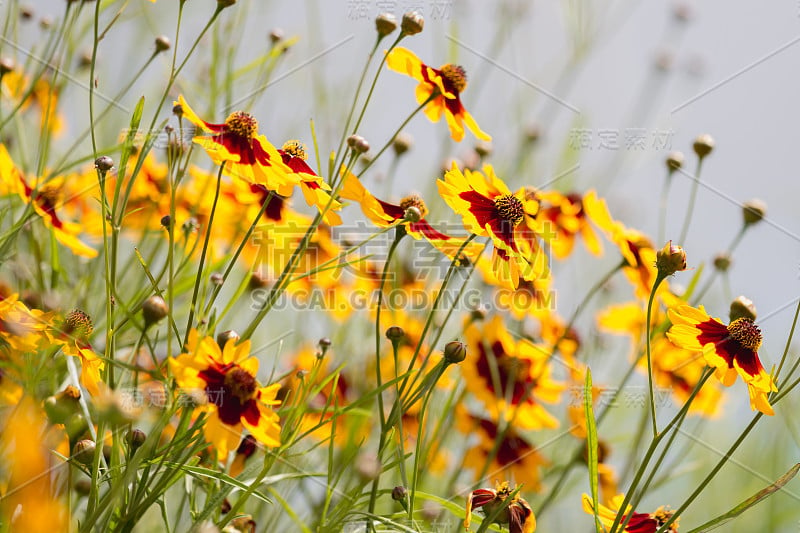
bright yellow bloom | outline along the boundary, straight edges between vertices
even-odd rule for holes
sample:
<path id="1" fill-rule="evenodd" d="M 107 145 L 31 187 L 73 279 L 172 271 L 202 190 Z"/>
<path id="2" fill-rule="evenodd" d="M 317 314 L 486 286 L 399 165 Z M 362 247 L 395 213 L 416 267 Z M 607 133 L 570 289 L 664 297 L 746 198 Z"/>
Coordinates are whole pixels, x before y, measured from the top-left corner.
<path id="1" fill-rule="evenodd" d="M 641 513 L 633 512 L 624 530 L 630 533 L 654 533 L 672 517 L 673 513 L 671 510 L 662 506 L 652 513 Z M 624 501 L 624 494 L 618 494 L 611 500 L 610 504 L 611 508 L 598 504 L 597 514 L 602 524 L 607 528 L 612 527 L 619 509 Z M 588 514 L 594 515 L 594 510 L 591 497 L 584 493 L 582 496 L 582 503 L 584 511 Z M 679 519 L 675 519 L 666 533 L 678 533 Z M 621 524 L 626 518 L 631 509 L 629 505 L 619 524 Z"/>
<path id="2" fill-rule="evenodd" d="M 219 460 L 224 460 L 230 451 L 235 450 L 241 439 L 242 432 L 245 427 L 257 441 L 268 447 L 280 446 L 280 432 L 279 417 L 270 407 L 280 403 L 276 396 L 281 384 L 275 384 L 265 387 L 259 387 L 256 379 L 259 363 L 255 357 L 249 357 L 251 344 L 249 340 L 235 344 L 235 339 L 230 339 L 222 349 L 211 335 L 200 339 L 197 330 L 191 330 L 187 352 L 168 361 L 178 386 L 187 391 L 201 391 L 208 402 L 198 409 L 209 413 L 204 425 L 205 438 L 216 448 Z"/>
<path id="3" fill-rule="evenodd" d="M 565 195 L 555 191 L 529 191 L 540 204 L 538 211 L 535 215 L 540 233 L 549 244 L 554 256 L 559 259 L 564 259 L 572 253 L 577 235 L 581 236 L 586 247 L 593 255 L 598 256 L 602 254 L 602 245 L 591 225 L 591 218 L 587 213 L 584 207 L 584 199 L 580 194 L 572 193 Z"/>
<path id="4" fill-rule="evenodd" d="M 246 112 L 235 112 L 230 114 L 224 123 L 218 124 L 210 123 L 200 119 L 180 94 L 178 101 L 172 103 L 182 109 L 182 116 L 209 136 L 198 135 L 193 138 L 193 142 L 203 147 L 215 164 L 219 165 L 225 162 L 225 173 L 231 176 L 241 178 L 250 183 L 264 185 L 267 189 L 272 190 L 283 196 L 290 196 L 294 186 L 300 182 L 300 178 L 284 163 L 280 154 L 263 134 L 258 134 L 258 121 Z"/>
<path id="5" fill-rule="evenodd" d="M 492 138 L 481 130 L 473 118 L 462 105 L 459 94 L 465 90 L 467 83 L 466 74 L 463 68 L 457 65 L 447 64 L 437 69 L 424 64 L 414 53 L 404 47 L 396 47 L 386 55 L 386 61 L 388 68 L 397 72 L 408 75 L 419 82 L 415 93 L 418 103 L 422 104 L 428 102 L 424 110 L 427 117 L 433 122 L 439 122 L 443 113 L 450 130 L 451 136 L 456 142 L 460 142 L 464 136 L 464 125 L 478 138 L 489 142 Z"/>
<path id="6" fill-rule="evenodd" d="M 726 386 L 732 386 L 738 373 L 748 386 L 751 408 L 772 416 L 774 412 L 768 400 L 769 393 L 776 392 L 777 388 L 771 375 L 763 368 L 758 355 L 762 340 L 761 332 L 752 319 L 744 317 L 736 319 L 727 326 L 718 319 L 710 317 L 701 305 L 698 309 L 687 305 L 682 305 L 669 310 L 669 317 L 674 326 L 667 332 L 668 339 L 681 348 L 702 353 L 707 363 L 714 368 L 716 377 Z"/>

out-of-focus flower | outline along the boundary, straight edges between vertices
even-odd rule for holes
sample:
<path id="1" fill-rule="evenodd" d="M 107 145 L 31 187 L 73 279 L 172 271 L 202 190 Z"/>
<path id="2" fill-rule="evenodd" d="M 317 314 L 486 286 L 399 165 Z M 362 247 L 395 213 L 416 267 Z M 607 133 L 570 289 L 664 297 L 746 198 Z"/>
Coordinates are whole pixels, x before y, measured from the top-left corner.
<path id="1" fill-rule="evenodd" d="M 584 199 L 579 193 L 572 193 L 564 195 L 556 191 L 527 191 L 528 195 L 532 195 L 539 203 L 539 209 L 535 216 L 543 238 L 549 245 L 554 256 L 559 259 L 564 259 L 571 254 L 577 237 L 580 236 L 589 252 L 598 257 L 602 254 L 602 245 L 591 224 L 591 218 L 584 208 Z"/>
<path id="2" fill-rule="evenodd" d="M 672 517 L 673 512 L 662 505 L 652 513 L 643 513 L 633 512 L 624 530 L 630 533 L 654 533 Z M 606 528 L 612 527 L 619 509 L 624 501 L 624 494 L 619 494 L 610 501 L 610 508 L 598 503 L 597 514 L 600 521 Z M 584 493 L 582 499 L 583 508 L 586 513 L 594 516 L 595 512 L 591 497 Z M 679 519 L 675 519 L 666 533 L 678 533 Z M 621 524 L 627 517 L 627 513 L 632 512 L 629 505 L 620 522 Z"/>
<path id="3" fill-rule="evenodd" d="M 466 89 L 467 83 L 466 73 L 460 65 L 446 64 L 437 69 L 424 64 L 414 53 L 404 47 L 396 47 L 387 54 L 386 61 L 388 68 L 411 77 L 419 82 L 415 93 L 418 103 L 422 104 L 428 102 L 424 110 L 427 117 L 433 122 L 438 122 L 444 113 L 453 140 L 459 142 L 463 139 L 465 125 L 478 139 L 490 141 L 491 137 L 480 129 L 478 125 L 461 103 L 460 94 Z"/>

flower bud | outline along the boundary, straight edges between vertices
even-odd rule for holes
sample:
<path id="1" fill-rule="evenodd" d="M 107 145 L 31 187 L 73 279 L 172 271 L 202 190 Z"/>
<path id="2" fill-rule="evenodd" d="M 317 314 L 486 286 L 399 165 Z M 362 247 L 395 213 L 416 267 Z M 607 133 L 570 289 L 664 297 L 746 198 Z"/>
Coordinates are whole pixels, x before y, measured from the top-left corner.
<path id="1" fill-rule="evenodd" d="M 714 257 L 713 262 L 714 267 L 718 270 L 722 272 L 726 272 L 730 268 L 732 261 L 731 257 L 726 253 L 719 253 Z"/>
<path id="2" fill-rule="evenodd" d="M 401 23 L 401 32 L 405 35 L 414 35 L 423 31 L 424 25 L 424 19 L 422 15 L 416 11 L 411 11 L 404 14 Z"/>
<path id="3" fill-rule="evenodd" d="M 475 151 L 480 158 L 484 158 L 491 155 L 493 150 L 491 143 L 483 141 L 477 143 L 475 147 Z"/>
<path id="4" fill-rule="evenodd" d="M 29 6 L 21 6 L 19 12 L 20 18 L 24 21 L 28 21 L 32 19 L 34 15 L 34 13 L 33 9 Z"/>
<path id="5" fill-rule="evenodd" d="M 375 20 L 376 30 L 380 38 L 390 34 L 397 28 L 397 21 L 395 16 L 390 13 L 380 13 Z"/>
<path id="6" fill-rule="evenodd" d="M 403 486 L 395 486 L 392 490 L 391 495 L 392 499 L 396 501 L 404 501 L 407 496 L 407 489 Z"/>
<path id="7" fill-rule="evenodd" d="M 703 134 L 696 138 L 693 144 L 693 149 L 697 155 L 701 160 L 712 152 L 714 148 L 715 144 L 713 138 L 708 134 Z"/>
<path id="8" fill-rule="evenodd" d="M 88 439 L 84 439 L 77 442 L 72 449 L 72 458 L 78 462 L 87 466 L 92 464 L 96 447 L 95 442 Z"/>
<path id="9" fill-rule="evenodd" d="M 164 52 L 170 49 L 171 45 L 170 39 L 166 36 L 162 35 L 155 38 L 155 47 L 156 53 Z"/>
<path id="10" fill-rule="evenodd" d="M 69 417 L 64 425 L 65 426 L 65 430 L 71 442 L 72 442 L 82 436 L 88 429 L 88 424 L 85 417 L 80 413 L 75 413 Z"/>
<path id="11" fill-rule="evenodd" d="M 132 452 L 134 452 L 144 444 L 146 440 L 146 435 L 141 429 L 135 428 L 128 432 L 126 436 L 126 440 Z"/>
<path id="12" fill-rule="evenodd" d="M 332 340 L 326 337 L 322 337 L 318 342 L 318 346 L 325 349 L 329 348 L 332 344 Z"/>
<path id="13" fill-rule="evenodd" d="M 450 364 L 457 364 L 463 361 L 466 357 L 467 353 L 467 349 L 465 344 L 459 341 L 451 341 L 445 345 L 444 356 L 445 361 Z"/>
<path id="14" fill-rule="evenodd" d="M 370 146 L 367 140 L 361 136 L 353 134 L 347 138 L 347 142 L 348 146 L 356 152 L 361 154 L 365 153 L 369 150 Z"/>
<path id="15" fill-rule="evenodd" d="M 534 123 L 527 126 L 524 130 L 525 141 L 530 144 L 534 144 L 540 139 L 542 135 L 542 131 L 539 125 Z"/>
<path id="16" fill-rule="evenodd" d="M 214 285 L 222 285 L 224 282 L 224 278 L 222 274 L 220 273 L 216 272 L 211 274 L 210 278 L 210 282 Z"/>
<path id="17" fill-rule="evenodd" d="M 179 118 L 182 117 L 183 113 L 183 109 L 182 105 L 178 104 L 177 104 L 173 106 L 172 110 L 173 114 L 179 117 Z"/>
<path id="18" fill-rule="evenodd" d="M 108 156 L 99 156 L 95 161 L 95 168 L 99 170 L 103 173 L 105 173 L 113 167 L 114 163 L 112 159 Z"/>
<path id="19" fill-rule="evenodd" d="M 56 395 L 46 398 L 43 404 L 45 412 L 50 422 L 54 424 L 64 424 L 68 419 L 72 415 L 79 412 L 79 402 L 81 395 L 79 389 L 70 385 Z"/>
<path id="20" fill-rule="evenodd" d="M 758 199 L 753 199 L 743 204 L 743 221 L 745 226 L 757 223 L 763 219 L 766 213 L 767 206 L 764 202 Z"/>
<path id="21" fill-rule="evenodd" d="M 249 282 L 250 289 L 261 289 L 266 287 L 269 285 L 270 281 L 269 277 L 265 276 L 255 270 L 251 275 Z"/>
<path id="22" fill-rule="evenodd" d="M 166 303 L 162 297 L 158 295 L 151 295 L 142 305 L 142 312 L 146 327 L 158 322 L 168 315 L 169 309 Z"/>
<path id="23" fill-rule="evenodd" d="M 400 327 L 396 326 L 392 326 L 387 329 L 385 334 L 388 339 L 392 341 L 396 341 L 400 340 L 405 337 L 405 331 Z"/>
<path id="24" fill-rule="evenodd" d="M 11 72 L 14 70 L 15 66 L 14 60 L 8 57 L 3 57 L 0 61 L 0 79 L 6 74 Z"/>
<path id="25" fill-rule="evenodd" d="M 754 303 L 749 299 L 743 296 L 740 296 L 731 302 L 730 306 L 729 317 L 731 322 L 739 318 L 747 318 L 753 321 L 755 321 L 757 317 L 757 312 Z"/>
<path id="26" fill-rule="evenodd" d="M 270 41 L 273 45 L 278 43 L 284 39 L 284 31 L 280 28 L 273 28 L 270 32 L 269 37 Z"/>
<path id="27" fill-rule="evenodd" d="M 413 137 L 409 134 L 402 132 L 395 136 L 392 145 L 392 147 L 396 156 L 402 155 L 408 151 L 413 145 Z"/>
<path id="28" fill-rule="evenodd" d="M 666 163 L 668 170 L 670 174 L 678 170 L 682 167 L 684 160 L 684 156 L 682 152 L 678 151 L 673 151 L 667 156 Z"/>
<path id="29" fill-rule="evenodd" d="M 239 341 L 240 335 L 234 330 L 227 330 L 221 332 L 217 334 L 216 339 L 218 345 L 222 348 L 226 345 L 229 340 L 233 339 L 235 345 Z"/>
<path id="30" fill-rule="evenodd" d="M 657 252 L 656 262 L 656 266 L 660 274 L 667 276 L 674 274 L 676 272 L 686 270 L 687 265 L 685 252 L 681 246 L 673 245 L 670 239 L 662 249 Z"/>
<path id="31" fill-rule="evenodd" d="M 404 213 L 404 220 L 414 223 L 419 222 L 423 218 L 421 212 L 419 208 L 415 206 L 409 206 Z"/>
<path id="32" fill-rule="evenodd" d="M 79 479 L 74 483 L 73 487 L 76 493 L 80 496 L 85 496 L 90 494 L 92 485 L 91 480 L 84 477 L 84 478 Z"/>

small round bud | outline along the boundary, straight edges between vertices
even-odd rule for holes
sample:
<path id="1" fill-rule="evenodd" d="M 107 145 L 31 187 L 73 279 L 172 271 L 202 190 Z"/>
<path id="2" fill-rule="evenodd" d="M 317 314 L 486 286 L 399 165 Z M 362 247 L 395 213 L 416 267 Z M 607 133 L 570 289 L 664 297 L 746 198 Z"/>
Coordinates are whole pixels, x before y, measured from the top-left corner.
<path id="1" fill-rule="evenodd" d="M 395 486 L 392 490 L 391 495 L 392 499 L 396 501 L 404 501 L 407 496 L 407 489 L 403 486 Z"/>
<path id="2" fill-rule="evenodd" d="M 96 447 L 95 442 L 88 439 L 83 439 L 74 444 L 72 451 L 72 458 L 78 462 L 87 466 L 92 464 Z"/>
<path id="3" fill-rule="evenodd" d="M 758 199 L 753 199 L 743 204 L 743 221 L 746 226 L 760 222 L 765 216 L 767 207 L 765 203 Z"/>
<path id="4" fill-rule="evenodd" d="M 480 158 L 484 158 L 491 155 L 493 150 L 491 143 L 483 141 L 477 143 L 475 147 L 475 151 Z"/>
<path id="5" fill-rule="evenodd" d="M 402 132 L 393 139 L 392 147 L 396 156 L 402 155 L 409 151 L 413 145 L 413 137 L 409 134 Z"/>
<path id="6" fill-rule="evenodd" d="M 467 348 L 465 344 L 459 341 L 451 341 L 445 345 L 444 354 L 445 361 L 451 364 L 456 364 L 462 362 L 466 358 L 467 352 Z"/>
<path id="7" fill-rule="evenodd" d="M 156 53 L 164 52 L 171 48 L 171 44 L 170 39 L 166 36 L 162 35 L 155 38 L 155 45 Z"/>
<path id="8" fill-rule="evenodd" d="M 713 262 L 714 267 L 718 270 L 722 272 L 726 272 L 730 267 L 732 263 L 732 258 L 726 253 L 719 253 L 714 257 Z"/>
<path id="9" fill-rule="evenodd" d="M 84 68 L 89 68 L 92 64 L 92 53 L 89 51 L 84 51 L 80 56 L 78 63 L 79 67 Z"/>
<path id="10" fill-rule="evenodd" d="M 376 31 L 381 38 L 392 33 L 397 27 L 397 19 L 392 13 L 381 13 L 375 18 Z"/>
<path id="11" fill-rule="evenodd" d="M 670 239 L 662 249 L 657 252 L 656 259 L 656 266 L 660 274 L 667 276 L 674 274 L 676 272 L 686 270 L 687 266 L 685 252 L 681 246 L 673 245 Z"/>
<path id="12" fill-rule="evenodd" d="M 90 494 L 92 485 L 91 480 L 84 477 L 78 480 L 74 483 L 73 487 L 76 493 L 81 496 L 85 496 Z"/>
<path id="13" fill-rule="evenodd" d="M 410 222 L 414 223 L 419 222 L 423 218 L 421 212 L 419 208 L 415 206 L 409 206 L 404 213 L 404 219 Z"/>
<path id="14" fill-rule="evenodd" d="M 128 432 L 126 436 L 126 440 L 131 450 L 135 452 L 139 448 L 145 443 L 146 439 L 146 434 L 141 429 L 135 428 Z"/>
<path id="15" fill-rule="evenodd" d="M 356 152 L 361 154 L 365 153 L 369 150 L 370 146 L 367 140 L 361 136 L 353 134 L 347 138 L 347 143 L 350 148 Z"/>
<path id="16" fill-rule="evenodd" d="M 161 218 L 160 222 L 161 226 L 165 228 L 166 229 L 170 229 L 171 225 L 171 219 L 170 215 L 166 215 Z"/>
<path id="17" fill-rule="evenodd" d="M 392 326 L 387 329 L 385 334 L 388 339 L 392 341 L 396 341 L 400 340 L 405 337 L 405 332 L 402 327 L 396 326 Z"/>
<path id="18" fill-rule="evenodd" d="M 224 276 L 220 273 L 216 272 L 211 274 L 210 278 L 210 282 L 214 285 L 222 285 L 224 282 Z"/>
<path id="19" fill-rule="evenodd" d="M 275 28 L 270 31 L 269 36 L 270 41 L 273 45 L 281 42 L 284 38 L 284 31 L 280 28 Z"/>
<path id="20" fill-rule="evenodd" d="M 14 70 L 15 66 L 14 60 L 8 57 L 3 57 L 0 61 L 0 78 L 6 74 L 11 72 Z"/>
<path id="21" fill-rule="evenodd" d="M 175 105 L 174 105 L 172 110 L 173 114 L 179 117 L 179 118 L 182 117 L 183 113 L 183 109 L 182 105 L 178 104 L 177 104 Z"/>
<path id="22" fill-rule="evenodd" d="M 217 0 L 217 3 L 218 9 L 224 9 L 228 7 L 233 6 L 236 2 L 236 0 Z"/>
<path id="23" fill-rule="evenodd" d="M 114 163 L 112 158 L 108 156 L 99 156 L 95 161 L 95 168 L 99 170 L 103 173 L 107 172 L 113 168 Z"/>
<path id="24" fill-rule="evenodd" d="M 22 6 L 19 11 L 20 17 L 23 21 L 28 21 L 32 19 L 34 15 L 34 13 L 33 9 L 29 6 Z"/>
<path id="25" fill-rule="evenodd" d="M 231 504 L 227 498 L 225 498 L 222 503 L 220 507 L 220 513 L 224 515 L 225 514 L 229 513 L 232 509 L 232 505 Z"/>
<path id="26" fill-rule="evenodd" d="M 680 169 L 683 165 L 684 160 L 684 156 L 682 152 L 678 151 L 674 151 L 667 155 L 666 163 L 668 170 L 670 174 Z"/>
<path id="27" fill-rule="evenodd" d="M 693 144 L 693 148 L 698 157 L 702 159 L 708 155 L 713 151 L 715 144 L 713 138 L 708 134 L 703 134 L 696 138 Z"/>
<path id="28" fill-rule="evenodd" d="M 484 320 L 487 315 L 487 309 L 481 306 L 471 310 L 470 314 L 471 320 Z"/>
<path id="29" fill-rule="evenodd" d="M 362 453 L 355 459 L 355 469 L 357 473 L 362 480 L 368 481 L 376 479 L 380 473 L 382 466 L 376 455 L 369 453 Z"/>
<path id="30" fill-rule="evenodd" d="M 329 348 L 332 344 L 332 340 L 326 337 L 322 337 L 318 342 L 318 346 L 322 348 Z"/>
<path id="31" fill-rule="evenodd" d="M 740 296 L 733 300 L 730 305 L 729 316 L 731 322 L 732 322 L 740 318 L 747 318 L 753 321 L 755 321 L 757 317 L 757 311 L 753 302 L 749 299 L 743 296 Z"/>
<path id="32" fill-rule="evenodd" d="M 70 385 L 56 395 L 46 398 L 43 405 L 46 414 L 50 422 L 56 424 L 64 424 L 71 415 L 78 412 L 81 394 L 79 389 Z"/>
<path id="33" fill-rule="evenodd" d="M 530 124 L 525 128 L 524 133 L 525 139 L 527 143 L 533 144 L 541 138 L 542 132 L 541 127 L 537 124 Z"/>
<path id="34" fill-rule="evenodd" d="M 158 295 L 152 295 L 142 303 L 142 312 L 145 323 L 145 327 L 158 322 L 168 315 L 169 309 L 166 303 L 162 297 Z"/>
<path id="35" fill-rule="evenodd" d="M 405 35 L 414 35 L 423 31 L 424 25 L 424 19 L 422 15 L 416 11 L 411 11 L 403 14 L 401 25 L 401 32 Z"/>
<path id="36" fill-rule="evenodd" d="M 49 29 L 52 25 L 54 21 L 49 17 L 45 16 L 40 19 L 40 20 L 39 24 L 41 29 L 45 30 Z"/>
<path id="37" fill-rule="evenodd" d="M 228 341 L 232 339 L 235 345 L 239 341 L 240 335 L 234 330 L 227 330 L 217 334 L 216 339 L 218 345 L 222 348 L 226 345 Z"/>
<path id="38" fill-rule="evenodd" d="M 264 288 L 268 286 L 270 282 L 269 277 L 266 276 L 256 271 L 251 274 L 249 282 L 250 289 L 259 289 Z"/>

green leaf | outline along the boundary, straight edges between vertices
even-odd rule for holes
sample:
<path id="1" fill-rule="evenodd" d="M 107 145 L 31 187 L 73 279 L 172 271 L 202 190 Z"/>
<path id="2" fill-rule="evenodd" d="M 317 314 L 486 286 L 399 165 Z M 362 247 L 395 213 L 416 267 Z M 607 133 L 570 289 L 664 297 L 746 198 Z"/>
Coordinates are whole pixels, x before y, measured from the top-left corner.
<path id="1" fill-rule="evenodd" d="M 776 481 L 741 503 L 726 513 L 717 517 L 690 531 L 689 533 L 698 533 L 712 530 L 717 528 L 738 516 L 748 509 L 754 506 L 781 489 L 800 471 L 800 463 L 798 463 Z"/>
<path id="2" fill-rule="evenodd" d="M 593 402 L 591 370 L 587 368 L 584 390 L 584 409 L 587 426 L 587 442 L 589 477 L 592 501 L 592 506 L 594 513 L 596 525 L 596 531 L 599 533 L 604 529 L 598 515 L 598 442 L 595 418 L 593 412 Z"/>

